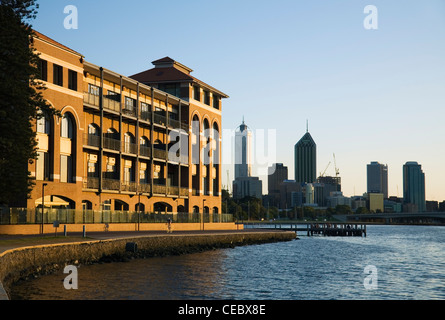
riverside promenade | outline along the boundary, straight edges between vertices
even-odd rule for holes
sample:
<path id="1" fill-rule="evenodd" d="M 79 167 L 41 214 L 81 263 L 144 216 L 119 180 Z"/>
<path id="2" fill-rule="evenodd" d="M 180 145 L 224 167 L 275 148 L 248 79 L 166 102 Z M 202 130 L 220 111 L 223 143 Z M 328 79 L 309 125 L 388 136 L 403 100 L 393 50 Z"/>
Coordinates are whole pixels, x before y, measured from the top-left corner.
<path id="1" fill-rule="evenodd" d="M 0 300 L 8 300 L 8 287 L 20 279 L 37 274 L 47 274 L 53 272 L 58 268 L 71 264 L 89 264 L 104 261 L 110 262 L 133 257 L 138 258 L 155 256 L 176 255 L 198 252 L 222 248 L 232 248 L 236 246 L 257 244 L 282 241 L 290 241 L 296 238 L 295 231 L 247 230 L 238 230 L 174 231 L 170 234 L 163 231 L 112 231 L 90 232 L 86 234 L 79 232 L 70 233 L 65 236 L 63 233 L 38 235 L 0 235 Z"/>

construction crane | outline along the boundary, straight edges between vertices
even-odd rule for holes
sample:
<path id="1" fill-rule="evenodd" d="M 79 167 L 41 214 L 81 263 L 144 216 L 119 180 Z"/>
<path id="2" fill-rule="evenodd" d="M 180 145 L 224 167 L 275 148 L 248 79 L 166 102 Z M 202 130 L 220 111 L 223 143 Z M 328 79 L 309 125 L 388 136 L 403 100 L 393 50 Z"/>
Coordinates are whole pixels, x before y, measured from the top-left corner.
<path id="1" fill-rule="evenodd" d="M 334 160 L 335 174 L 337 178 L 339 174 L 339 170 L 336 165 L 335 152 L 333 155 Z"/>
<path id="2" fill-rule="evenodd" d="M 332 162 L 329 162 L 325 169 L 321 174 L 320 172 L 320 177 L 323 177 L 326 172 L 328 168 L 331 163 Z"/>

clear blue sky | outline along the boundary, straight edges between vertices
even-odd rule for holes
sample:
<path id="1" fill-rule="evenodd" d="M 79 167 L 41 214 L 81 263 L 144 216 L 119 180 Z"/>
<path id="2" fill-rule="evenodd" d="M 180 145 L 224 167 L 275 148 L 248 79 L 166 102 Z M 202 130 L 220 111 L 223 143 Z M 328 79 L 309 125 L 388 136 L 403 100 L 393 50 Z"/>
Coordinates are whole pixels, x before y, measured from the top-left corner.
<path id="1" fill-rule="evenodd" d="M 223 129 L 236 129 L 243 117 L 252 130 L 275 130 L 277 138 L 276 161 L 288 165 L 290 178 L 294 177 L 293 146 L 305 134 L 307 118 L 310 132 L 317 144 L 317 174 L 333 161 L 326 173 L 334 176 L 333 156 L 334 152 L 345 196 L 366 192 L 366 165 L 374 160 L 389 165 L 389 194 L 403 196 L 402 167 L 406 161 L 418 161 L 426 175 L 426 196 L 428 200 L 445 201 L 445 0 L 414 1 L 363 0 L 280 0 L 168 1 L 40 0 L 39 14 L 33 24 L 35 29 L 85 55 L 86 60 L 127 76 L 152 67 L 151 61 L 168 56 L 194 69 L 193 75 L 230 95 L 223 105 Z M 363 11 L 368 3 L 378 8 L 378 30 L 367 30 L 362 26 L 366 15 Z M 66 16 L 63 12 L 66 5 L 75 5 L 78 10 L 78 29 L 65 30 L 63 23 Z M 233 175 L 233 165 L 225 165 L 223 169 L 223 185 L 227 185 L 227 169 Z M 262 176 L 265 191 L 268 180 Z"/>

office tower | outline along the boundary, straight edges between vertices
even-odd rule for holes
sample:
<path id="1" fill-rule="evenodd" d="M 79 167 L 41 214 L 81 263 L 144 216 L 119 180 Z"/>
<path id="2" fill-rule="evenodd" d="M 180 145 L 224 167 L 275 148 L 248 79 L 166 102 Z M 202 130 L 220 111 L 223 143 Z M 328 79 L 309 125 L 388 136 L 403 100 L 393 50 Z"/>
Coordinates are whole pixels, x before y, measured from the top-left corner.
<path id="1" fill-rule="evenodd" d="M 303 137 L 295 145 L 294 151 L 295 171 L 295 181 L 302 183 L 312 183 L 316 181 L 316 145 L 311 135 L 307 130 Z"/>
<path id="2" fill-rule="evenodd" d="M 273 205 L 278 206 L 279 200 L 280 189 L 280 185 L 283 181 L 288 179 L 288 168 L 281 163 L 276 163 L 268 168 L 268 194 L 274 201 Z"/>
<path id="3" fill-rule="evenodd" d="M 388 169 L 387 165 L 380 164 L 379 162 L 372 162 L 367 165 L 367 193 L 383 193 L 384 199 L 388 199 Z"/>
<path id="4" fill-rule="evenodd" d="M 403 192 L 404 204 L 409 208 L 408 211 L 416 211 L 421 212 L 425 211 L 426 207 L 425 196 L 425 177 L 420 165 L 416 162 L 406 162 L 403 168 Z"/>
<path id="5" fill-rule="evenodd" d="M 251 154 L 252 142 L 252 132 L 245 123 L 243 118 L 242 124 L 236 129 L 235 136 L 235 179 L 239 177 L 247 177 L 251 176 L 251 168 L 252 162 Z"/>
<path id="6" fill-rule="evenodd" d="M 44 115 L 36 124 L 38 159 L 27 168 L 37 179 L 29 198 L 24 200 L 23 208 L 35 208 L 42 203 L 42 194 L 45 190 L 44 207 L 84 210 L 102 210 L 159 212 L 206 212 L 221 213 L 220 140 L 222 99 L 229 96 L 190 75 L 191 69 L 167 57 L 153 62 L 154 68 L 130 77 L 125 76 L 88 62 L 83 55 L 37 32 L 32 43 L 40 56 L 41 81 L 48 87 L 43 93 L 44 98 L 63 115 L 60 119 Z M 198 156 L 204 145 L 202 139 L 211 140 L 213 144 L 210 163 L 206 163 Z M 214 128 L 213 132 L 203 130 L 207 128 Z M 174 138 L 180 138 L 176 144 Z M 192 158 L 197 153 L 198 159 Z M 179 149 L 174 147 L 179 143 Z"/>
<path id="7" fill-rule="evenodd" d="M 236 129 L 235 136 L 235 162 L 234 166 L 235 172 L 235 179 L 233 182 L 233 198 L 240 199 L 249 196 L 255 197 L 261 199 L 262 197 L 262 181 L 257 177 L 252 177 L 251 174 L 252 160 L 251 156 L 252 138 L 252 132 L 245 123 L 243 118 L 242 124 Z"/>

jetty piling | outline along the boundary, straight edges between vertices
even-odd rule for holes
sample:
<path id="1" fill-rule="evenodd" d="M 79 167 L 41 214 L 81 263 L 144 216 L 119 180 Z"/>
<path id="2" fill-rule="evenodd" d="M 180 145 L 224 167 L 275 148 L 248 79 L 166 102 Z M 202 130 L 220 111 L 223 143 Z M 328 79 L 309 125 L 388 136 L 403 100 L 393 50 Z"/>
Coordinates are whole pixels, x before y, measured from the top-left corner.
<path id="1" fill-rule="evenodd" d="M 304 233 L 308 236 L 320 235 L 323 236 L 355 236 L 366 237 L 366 224 L 360 223 L 320 222 L 289 223 L 277 222 L 278 223 L 272 222 L 244 222 L 245 228 L 259 228 L 264 229 L 287 230 L 298 232 L 299 231 Z"/>

